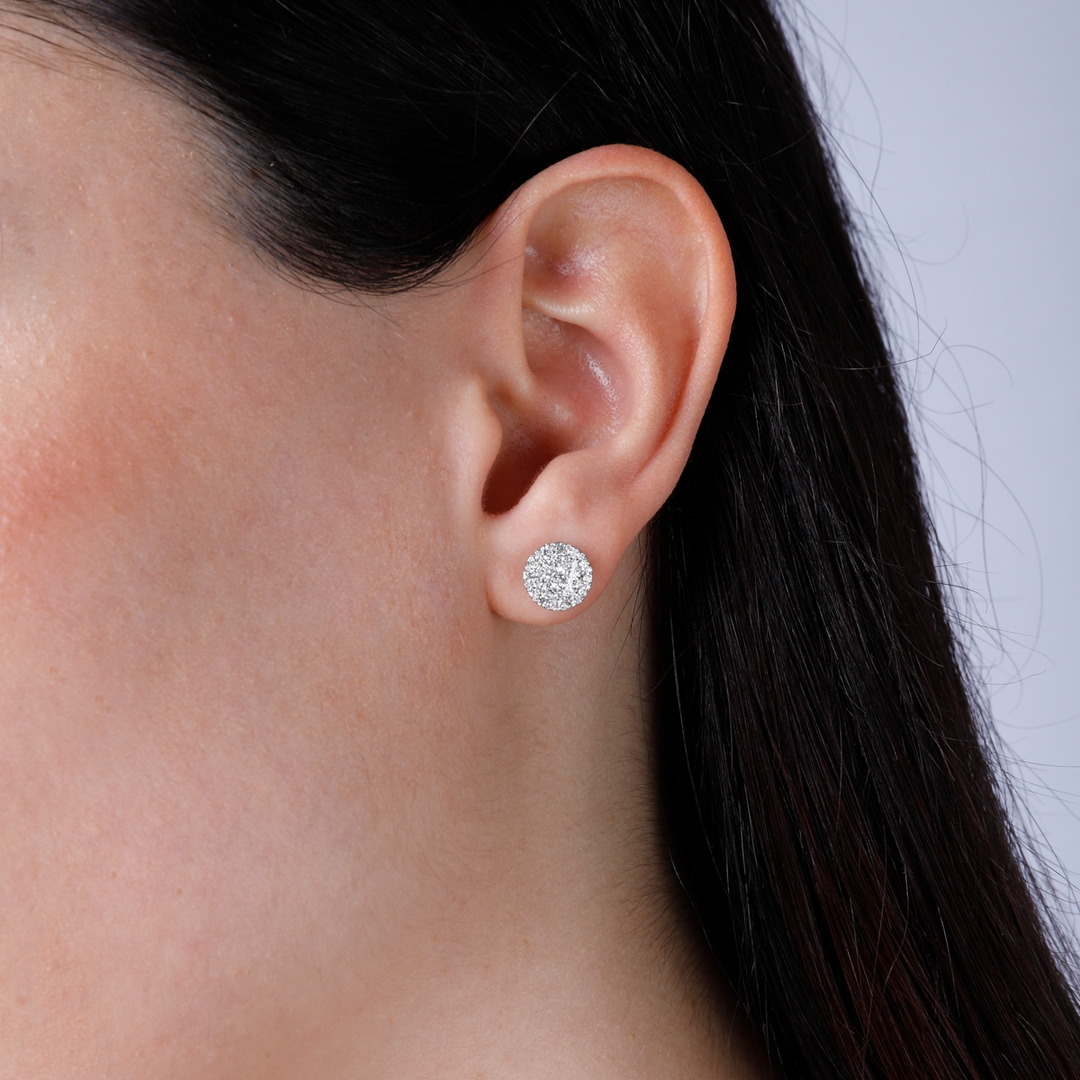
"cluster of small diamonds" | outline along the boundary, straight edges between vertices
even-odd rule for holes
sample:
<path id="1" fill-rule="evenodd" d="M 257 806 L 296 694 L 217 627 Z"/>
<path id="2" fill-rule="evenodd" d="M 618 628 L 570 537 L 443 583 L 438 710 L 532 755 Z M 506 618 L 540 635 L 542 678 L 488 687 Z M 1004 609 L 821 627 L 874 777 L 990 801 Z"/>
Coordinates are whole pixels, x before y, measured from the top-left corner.
<path id="1" fill-rule="evenodd" d="M 592 582 L 592 568 L 586 556 L 574 546 L 563 543 L 549 543 L 540 548 L 529 557 L 524 570 L 524 584 L 531 598 L 540 606 L 552 611 L 565 611 L 581 603 L 589 592 Z"/>

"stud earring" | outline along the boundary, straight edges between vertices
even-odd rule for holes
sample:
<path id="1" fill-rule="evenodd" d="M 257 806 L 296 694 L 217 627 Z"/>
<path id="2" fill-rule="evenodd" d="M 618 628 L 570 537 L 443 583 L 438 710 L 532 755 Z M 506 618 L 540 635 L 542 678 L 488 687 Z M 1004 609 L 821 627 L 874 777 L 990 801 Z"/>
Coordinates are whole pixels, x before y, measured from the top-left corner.
<path id="1" fill-rule="evenodd" d="M 585 598 L 591 588 L 593 572 L 588 558 L 577 548 L 565 543 L 548 543 L 537 550 L 528 558 L 524 571 L 524 585 L 530 596 L 539 606 L 552 611 L 564 611 L 579 605 Z"/>

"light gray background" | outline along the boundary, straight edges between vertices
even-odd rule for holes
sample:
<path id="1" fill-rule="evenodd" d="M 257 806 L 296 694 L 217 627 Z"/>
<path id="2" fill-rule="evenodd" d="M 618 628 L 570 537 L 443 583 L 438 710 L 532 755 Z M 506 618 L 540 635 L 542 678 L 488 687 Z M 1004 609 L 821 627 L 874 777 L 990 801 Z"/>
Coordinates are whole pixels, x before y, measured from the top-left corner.
<path id="1" fill-rule="evenodd" d="M 1076 0 L 807 0 L 804 12 L 792 14 L 801 37 L 807 71 L 841 157 L 844 182 L 871 238 L 917 418 L 916 426 L 937 524 L 956 578 L 963 624 L 976 651 L 1006 762 L 1044 858 L 1049 858 L 1062 905 L 1080 934 L 1076 895 L 1080 880 L 1080 381 L 1077 303 L 1080 293 L 1080 5 Z"/>

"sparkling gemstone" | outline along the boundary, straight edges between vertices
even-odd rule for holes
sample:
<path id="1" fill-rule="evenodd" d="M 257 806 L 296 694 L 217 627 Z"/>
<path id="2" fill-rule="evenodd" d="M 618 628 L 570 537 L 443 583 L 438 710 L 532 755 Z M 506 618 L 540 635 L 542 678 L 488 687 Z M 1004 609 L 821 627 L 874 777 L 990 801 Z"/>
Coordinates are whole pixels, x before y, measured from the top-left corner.
<path id="1" fill-rule="evenodd" d="M 531 598 L 540 606 L 552 611 L 563 611 L 574 607 L 581 603 L 589 592 L 592 582 L 592 567 L 586 556 L 574 546 L 563 543 L 549 543 L 540 548 L 529 557 L 524 570 L 524 584 Z"/>

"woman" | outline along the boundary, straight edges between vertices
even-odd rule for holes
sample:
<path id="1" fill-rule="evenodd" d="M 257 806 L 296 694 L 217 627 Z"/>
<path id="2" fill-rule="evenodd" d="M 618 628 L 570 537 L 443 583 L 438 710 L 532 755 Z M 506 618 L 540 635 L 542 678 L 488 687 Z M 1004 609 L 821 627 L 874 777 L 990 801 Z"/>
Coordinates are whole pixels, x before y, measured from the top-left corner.
<path id="1" fill-rule="evenodd" d="M 453 2 L 39 0 L 4 4 L 2 52 L 3 395 L 0 399 L 3 844 L 0 1075 L 7 1077 L 1066 1077 L 1079 1071 L 1076 1005 L 1000 806 L 939 587 L 907 431 L 880 326 L 796 67 L 769 5 L 558 0 L 493 11 Z"/>

